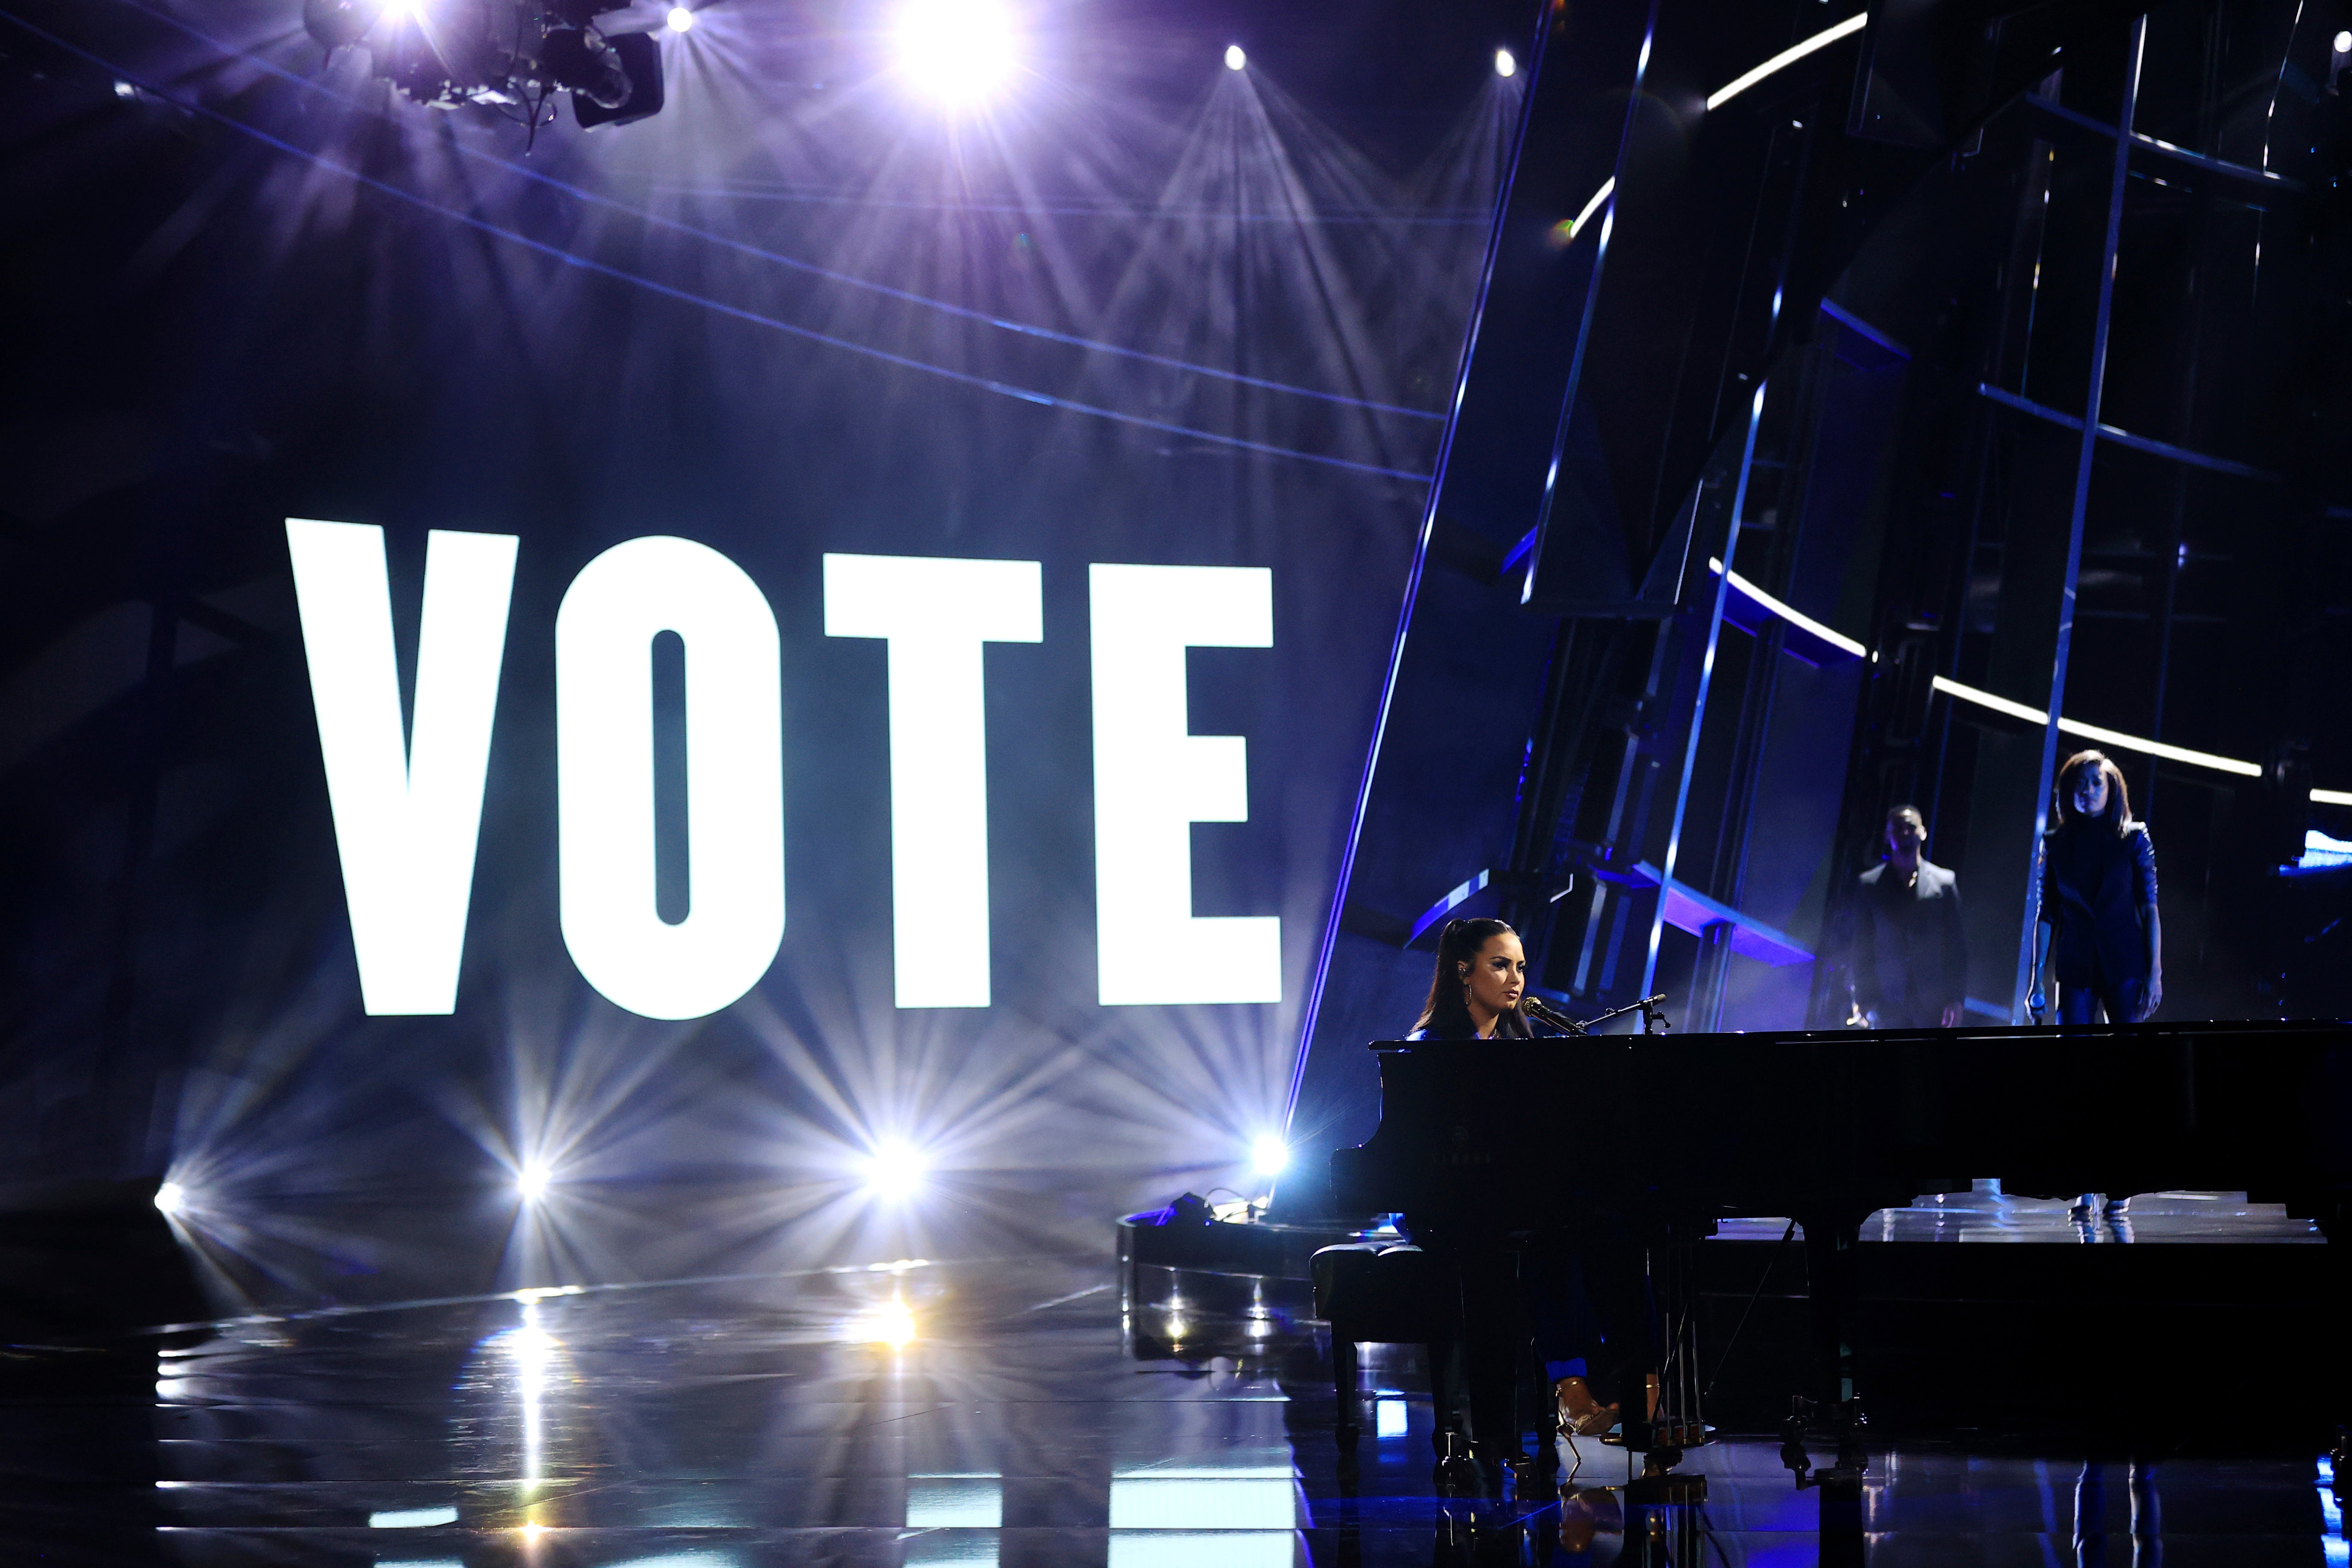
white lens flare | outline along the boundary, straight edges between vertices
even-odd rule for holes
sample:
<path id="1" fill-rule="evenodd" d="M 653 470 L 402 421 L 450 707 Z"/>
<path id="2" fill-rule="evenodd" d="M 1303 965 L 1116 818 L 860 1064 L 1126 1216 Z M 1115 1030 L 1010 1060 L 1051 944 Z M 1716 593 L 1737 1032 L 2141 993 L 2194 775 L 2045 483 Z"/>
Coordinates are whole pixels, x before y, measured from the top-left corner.
<path id="1" fill-rule="evenodd" d="M 160 1184 L 153 1199 L 154 1206 L 166 1216 L 176 1215 L 182 1212 L 186 1203 L 185 1190 L 179 1183 L 167 1181 Z"/>
<path id="2" fill-rule="evenodd" d="M 1269 1134 L 1258 1137 L 1252 1145 L 1252 1163 L 1255 1173 L 1260 1175 L 1270 1176 L 1277 1174 L 1286 1167 L 1288 1152 L 1281 1138 Z"/>
<path id="3" fill-rule="evenodd" d="M 1506 78 L 1514 77 L 1517 69 L 1517 62 L 1514 55 L 1508 49 L 1497 48 L 1494 58 L 1494 68 L 1496 75 Z"/>
<path id="4" fill-rule="evenodd" d="M 1228 46 L 1223 54 L 1223 59 L 1226 68 L 1232 71 L 1239 71 L 1244 69 L 1247 62 L 1247 58 L 1244 49 L 1237 44 Z"/>
<path id="5" fill-rule="evenodd" d="M 905 1202 L 917 1194 L 923 1187 L 928 1163 L 919 1151 L 903 1140 L 887 1138 L 875 1145 L 866 1163 L 866 1190 L 885 1202 Z"/>
<path id="6" fill-rule="evenodd" d="M 667 13 L 666 19 L 667 27 L 673 32 L 685 33 L 691 30 L 695 22 L 693 11 L 683 5 L 673 6 Z"/>
<path id="7" fill-rule="evenodd" d="M 842 1342 L 884 1346 L 897 1352 L 919 1338 L 919 1326 L 914 1314 L 901 1294 L 895 1292 L 887 1301 L 878 1302 L 856 1313 L 836 1331 Z"/>
<path id="8" fill-rule="evenodd" d="M 997 95 L 1007 84 L 1020 61 L 1020 35 L 1013 14 L 999 0 L 903 0 L 892 31 L 898 69 L 919 95 L 950 108 L 974 108 Z"/>
<path id="9" fill-rule="evenodd" d="M 544 1162 L 533 1161 L 525 1163 L 518 1173 L 516 1186 L 519 1193 L 527 1203 L 537 1204 L 546 1196 L 551 1179 L 551 1171 Z"/>

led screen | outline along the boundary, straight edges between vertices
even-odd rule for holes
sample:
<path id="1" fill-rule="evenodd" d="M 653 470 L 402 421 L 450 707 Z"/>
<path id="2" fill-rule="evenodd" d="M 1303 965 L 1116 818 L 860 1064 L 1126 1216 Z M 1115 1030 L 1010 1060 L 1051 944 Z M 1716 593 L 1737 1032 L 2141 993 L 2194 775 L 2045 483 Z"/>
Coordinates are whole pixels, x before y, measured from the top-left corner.
<path id="1" fill-rule="evenodd" d="M 719 8 L 664 41 L 668 107 L 635 125 L 521 127 L 390 98 L 257 5 L 42 36 L 61 161 L 24 157 L 7 441 L 14 637 L 0 727 L 11 821 L 6 1143 L 21 1173 L 170 1174 L 183 1227 L 230 1289 L 273 1300 L 1100 1247 L 1115 1215 L 1187 1189 L 1264 1187 L 1252 1149 L 1281 1131 L 1299 1036 L 1519 87 L 1492 73 L 1495 20 L 1429 21 L 1431 59 L 1373 116 L 1302 25 L 1289 82 L 1278 28 L 1228 70 L 1222 22 L 1074 14 L 985 109 L 920 102 L 870 37 L 786 36 L 774 7 Z M 78 201 L 94 180 L 117 195 L 100 217 Z"/>

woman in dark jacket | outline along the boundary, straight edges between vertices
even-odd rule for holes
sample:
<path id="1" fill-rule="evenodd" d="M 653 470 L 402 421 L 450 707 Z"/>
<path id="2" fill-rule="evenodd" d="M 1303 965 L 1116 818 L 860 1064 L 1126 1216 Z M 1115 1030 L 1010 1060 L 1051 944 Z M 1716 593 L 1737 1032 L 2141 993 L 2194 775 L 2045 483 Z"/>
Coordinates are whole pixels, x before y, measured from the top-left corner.
<path id="1" fill-rule="evenodd" d="M 2071 756 L 2060 770 L 2056 785 L 2058 825 L 2044 839 L 2037 947 L 2037 984 L 2031 1005 L 2041 1013 L 2045 985 L 2055 979 L 2059 1023 L 2137 1023 L 2152 1016 L 2162 998 L 2161 942 L 2155 859 L 2147 826 L 2130 816 L 2125 780 L 2115 763 L 2095 750 Z"/>
<path id="2" fill-rule="evenodd" d="M 1639 1243 L 1615 1216 L 1601 1215 L 1525 1240 L 1516 1264 L 1502 1239 L 1485 1231 L 1476 1215 L 1445 1214 L 1406 1216 L 1418 1244 L 1454 1255 L 1460 1268 L 1474 1406 L 1487 1394 L 1494 1402 L 1472 1416 L 1481 1446 L 1492 1454 L 1516 1454 L 1517 1432 L 1507 1404 L 1517 1347 L 1529 1331 L 1554 1383 L 1559 1425 L 1576 1436 L 1605 1432 L 1619 1422 L 1619 1402 L 1602 1403 L 1606 1393 L 1641 1390 L 1654 1414 L 1657 1386 L 1646 1273 Z M 1443 929 L 1429 997 L 1409 1038 L 1415 1040 L 1526 1039 L 1533 1033 L 1523 1006 L 1528 965 L 1519 936 L 1499 919 L 1450 920 Z"/>
<path id="3" fill-rule="evenodd" d="M 2044 991 L 2053 976 L 2058 989 L 2059 1023 L 2137 1023 L 2150 1016 L 2162 1000 L 2161 942 L 2156 867 L 2147 828 L 2130 816 L 2125 780 L 2115 763 L 2095 750 L 2069 757 L 2055 781 L 2058 826 L 2045 837 L 2037 933 L 2037 982 L 2030 1004 L 2038 1016 L 2044 1009 Z M 2084 1225 L 2101 1215 L 2119 1223 L 2127 1212 L 2128 1197 L 2108 1200 L 2100 1193 L 2084 1193 L 2070 1208 L 2070 1217 Z"/>

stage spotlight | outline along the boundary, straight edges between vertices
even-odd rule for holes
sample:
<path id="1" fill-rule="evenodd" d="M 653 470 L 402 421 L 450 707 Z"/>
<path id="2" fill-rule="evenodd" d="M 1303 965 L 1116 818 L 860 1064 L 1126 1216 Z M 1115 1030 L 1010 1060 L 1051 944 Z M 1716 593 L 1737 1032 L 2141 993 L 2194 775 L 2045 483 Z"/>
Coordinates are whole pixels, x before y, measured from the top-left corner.
<path id="1" fill-rule="evenodd" d="M 1288 1151 L 1281 1139 L 1271 1134 L 1258 1137 L 1252 1145 L 1252 1161 L 1255 1173 L 1260 1175 L 1270 1176 L 1277 1174 L 1287 1165 Z"/>
<path id="2" fill-rule="evenodd" d="M 669 10 L 666 18 L 668 28 L 674 32 L 682 33 L 689 31 L 694 25 L 694 13 L 684 5 L 676 5 Z"/>
<path id="3" fill-rule="evenodd" d="M 1011 12 L 998 0 L 906 0 L 898 11 L 894 35 L 898 69 L 919 94 L 950 107 L 973 107 L 994 96 L 1007 82 L 1018 62 L 1018 30 Z"/>
<path id="4" fill-rule="evenodd" d="M 2352 29 L 2337 32 L 2332 41 L 2334 54 L 2342 55 L 2352 54 Z"/>
<path id="5" fill-rule="evenodd" d="M 875 1146 L 866 1163 L 867 1188 L 874 1195 L 889 1202 L 902 1202 L 915 1195 L 922 1186 L 927 1166 L 919 1152 L 903 1140 L 885 1139 Z"/>
<path id="6" fill-rule="evenodd" d="M 890 1302 L 877 1310 L 873 1317 L 871 1333 L 872 1342 L 884 1344 L 895 1351 L 902 1349 L 917 1338 L 917 1326 L 912 1312 L 901 1297 L 894 1296 Z"/>
<path id="7" fill-rule="evenodd" d="M 551 1173 L 544 1162 L 531 1161 L 523 1165 L 518 1174 L 516 1184 L 517 1190 L 526 1203 L 536 1204 L 542 1200 L 548 1191 L 551 1178 Z"/>
<path id="8" fill-rule="evenodd" d="M 835 1335 L 843 1343 L 884 1345 L 897 1352 L 919 1338 L 919 1326 L 902 1292 L 895 1289 L 889 1300 L 875 1301 L 860 1309 L 841 1323 Z"/>
<path id="9" fill-rule="evenodd" d="M 1516 74 L 1517 65 L 1515 57 L 1509 49 L 1499 48 L 1495 51 L 1494 68 L 1499 77 L 1509 78 Z"/>
<path id="10" fill-rule="evenodd" d="M 186 1196 L 184 1188 L 176 1182 L 165 1181 L 159 1187 L 153 1198 L 154 1206 L 166 1216 L 177 1215 L 185 1207 Z"/>
<path id="11" fill-rule="evenodd" d="M 1224 64 L 1229 70 L 1237 71 L 1244 69 L 1246 64 L 1246 55 L 1239 44 L 1228 45 L 1223 56 Z"/>

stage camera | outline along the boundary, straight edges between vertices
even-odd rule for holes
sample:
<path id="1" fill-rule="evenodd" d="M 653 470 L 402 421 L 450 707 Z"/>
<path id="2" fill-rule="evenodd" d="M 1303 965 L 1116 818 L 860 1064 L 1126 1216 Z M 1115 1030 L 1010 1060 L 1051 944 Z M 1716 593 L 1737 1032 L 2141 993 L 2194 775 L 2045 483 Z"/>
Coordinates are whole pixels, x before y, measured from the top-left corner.
<path id="1" fill-rule="evenodd" d="M 597 19 L 624 6 L 620 0 L 304 0 L 305 29 L 328 52 L 346 47 L 368 50 L 372 72 L 416 102 L 437 108 L 480 104 L 535 129 L 552 119 L 551 99 L 559 92 L 570 93 L 577 120 L 583 128 L 631 122 L 659 111 L 665 98 L 660 49 L 652 36 L 640 32 L 605 35 Z"/>

